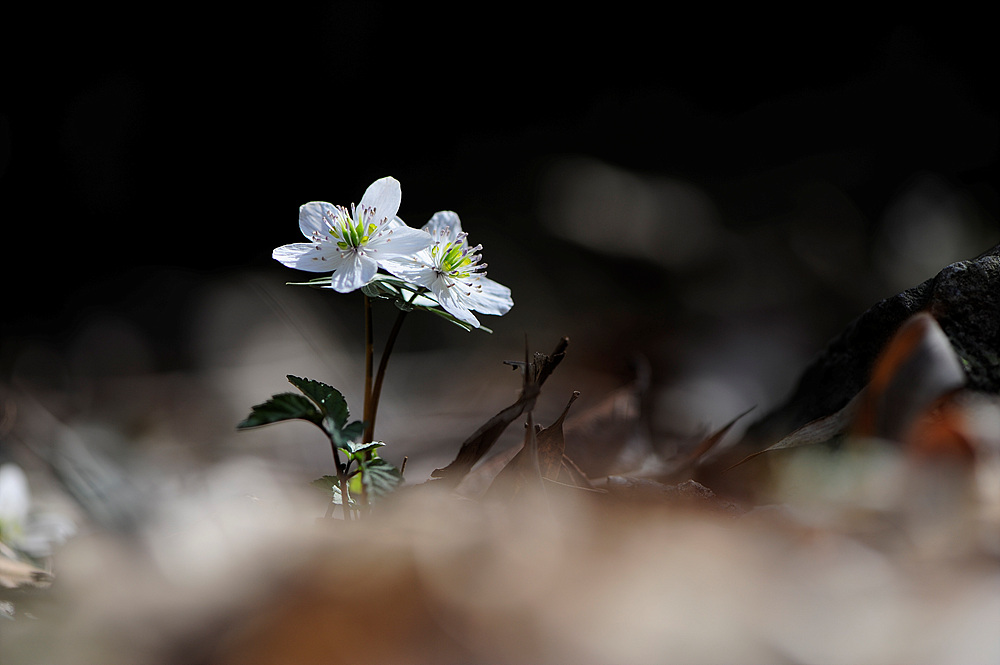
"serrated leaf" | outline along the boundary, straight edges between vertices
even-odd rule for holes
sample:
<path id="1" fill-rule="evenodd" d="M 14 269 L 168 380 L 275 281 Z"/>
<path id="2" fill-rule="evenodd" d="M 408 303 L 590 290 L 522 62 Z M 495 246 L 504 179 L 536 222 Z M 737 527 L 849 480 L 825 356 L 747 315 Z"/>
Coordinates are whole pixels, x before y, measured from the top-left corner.
<path id="1" fill-rule="evenodd" d="M 331 419 L 337 429 L 342 429 L 349 416 L 349 409 L 345 398 L 338 390 L 324 383 L 314 380 L 302 378 L 287 374 L 288 381 L 297 388 L 319 407 L 323 415 Z"/>
<path id="2" fill-rule="evenodd" d="M 391 493 L 403 483 L 403 476 L 395 466 L 381 458 L 374 457 L 361 465 L 360 472 L 365 491 L 369 501 L 374 501 Z"/>
<path id="3" fill-rule="evenodd" d="M 329 423 L 328 420 L 324 420 L 323 426 L 337 447 L 350 451 L 356 440 L 362 436 L 364 431 L 364 423 L 361 421 L 355 421 L 341 428 L 328 428 Z"/>
<path id="4" fill-rule="evenodd" d="M 352 442 L 356 441 L 364 433 L 364 421 L 354 421 L 342 428 L 345 439 Z"/>
<path id="5" fill-rule="evenodd" d="M 323 417 L 313 402 L 301 395 L 293 393 L 281 393 L 273 396 L 266 402 L 251 407 L 251 414 L 243 421 L 237 425 L 238 429 L 250 428 L 288 420 L 303 419 L 320 426 Z"/>
<path id="6" fill-rule="evenodd" d="M 310 485 L 319 489 L 327 493 L 332 493 L 335 488 L 338 488 L 339 482 L 337 476 L 325 475 L 320 478 L 311 481 Z"/>

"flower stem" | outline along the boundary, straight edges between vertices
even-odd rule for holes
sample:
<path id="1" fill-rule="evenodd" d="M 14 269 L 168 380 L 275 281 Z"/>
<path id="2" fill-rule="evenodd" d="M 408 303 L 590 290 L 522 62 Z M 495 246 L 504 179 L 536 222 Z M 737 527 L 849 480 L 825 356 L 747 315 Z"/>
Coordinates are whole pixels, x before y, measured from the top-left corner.
<path id="1" fill-rule="evenodd" d="M 352 519 L 348 501 L 348 482 L 346 472 L 346 466 L 342 466 L 338 449 L 332 437 L 330 438 L 331 446 L 334 459 L 336 472 L 341 493 L 342 506 L 343 510 L 344 520 L 349 521 Z M 332 516 L 334 504 L 331 502 L 327 509 L 326 516 L 328 518 Z"/>
<path id="2" fill-rule="evenodd" d="M 371 398 L 365 402 L 370 403 L 370 408 L 366 411 L 364 441 L 369 442 L 374 441 L 374 429 L 379 400 L 389 358 L 408 311 L 401 309 L 398 313 L 395 321 L 387 339 L 385 347 L 381 356 L 379 365 L 373 388 L 370 393 L 365 393 Z"/>
<path id="3" fill-rule="evenodd" d="M 365 374 L 363 420 L 365 424 L 365 437 L 362 442 L 370 442 L 369 433 L 372 429 L 372 423 L 374 419 L 372 404 L 372 376 L 374 351 L 373 330 L 371 298 L 365 293 L 364 299 L 365 358 Z"/>

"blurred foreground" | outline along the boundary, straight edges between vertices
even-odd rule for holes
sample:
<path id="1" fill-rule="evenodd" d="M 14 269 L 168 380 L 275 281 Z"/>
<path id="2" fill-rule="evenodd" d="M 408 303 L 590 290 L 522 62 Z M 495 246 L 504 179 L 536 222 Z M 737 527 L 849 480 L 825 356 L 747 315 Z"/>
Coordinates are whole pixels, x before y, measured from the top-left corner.
<path id="1" fill-rule="evenodd" d="M 876 449 L 864 454 L 830 457 L 799 455 L 779 463 L 766 506 L 746 512 L 720 501 L 670 501 L 632 486 L 597 495 L 554 485 L 511 504 L 472 501 L 425 486 L 407 489 L 373 519 L 358 523 L 316 521 L 316 496 L 271 466 L 248 457 L 234 458 L 185 477 L 172 501 L 160 504 L 130 536 L 90 531 L 73 538 L 57 553 L 55 584 L 12 594 L 17 616 L 0 624 L 5 665 L 36 663 L 166 664 L 341 663 L 745 663 L 994 664 L 1000 656 L 996 630 L 1000 616 L 1000 505 L 998 476 L 979 479 L 922 469 L 890 451 Z"/>

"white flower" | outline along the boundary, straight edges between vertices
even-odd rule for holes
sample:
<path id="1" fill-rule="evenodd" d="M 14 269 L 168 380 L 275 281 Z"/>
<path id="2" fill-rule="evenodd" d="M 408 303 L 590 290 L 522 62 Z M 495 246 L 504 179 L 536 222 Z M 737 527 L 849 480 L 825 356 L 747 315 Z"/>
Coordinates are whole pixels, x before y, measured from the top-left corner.
<path id="1" fill-rule="evenodd" d="M 387 176 L 369 186 L 357 207 L 352 205 L 350 209 L 325 202 L 310 202 L 300 207 L 299 220 L 300 230 L 310 242 L 288 244 L 274 250 L 271 257 L 288 267 L 311 272 L 332 272 L 330 288 L 345 293 L 358 289 L 373 279 L 383 261 L 411 255 L 429 246 L 430 240 L 425 233 L 407 226 L 397 216 L 401 195 L 399 181 Z"/>
<path id="2" fill-rule="evenodd" d="M 450 211 L 442 211 L 435 214 L 422 229 L 432 240 L 431 246 L 410 257 L 385 262 L 382 267 L 400 278 L 430 290 L 443 308 L 454 317 L 477 328 L 481 325 L 471 311 L 494 315 L 504 315 L 513 305 L 510 289 L 486 277 L 486 264 L 480 262 L 481 245 L 470 247 L 457 214 Z"/>

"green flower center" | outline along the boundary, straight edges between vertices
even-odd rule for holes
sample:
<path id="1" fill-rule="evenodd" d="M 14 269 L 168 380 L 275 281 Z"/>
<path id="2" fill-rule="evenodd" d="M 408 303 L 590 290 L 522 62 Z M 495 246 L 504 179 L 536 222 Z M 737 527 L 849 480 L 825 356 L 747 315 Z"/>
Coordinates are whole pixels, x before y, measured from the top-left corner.
<path id="1" fill-rule="evenodd" d="M 436 260 L 441 272 L 464 278 L 469 276 L 469 272 L 456 272 L 469 266 L 473 263 L 469 252 L 463 249 L 460 243 L 451 243 L 440 247 L 436 246 L 431 247 L 431 252 Z"/>
<path id="2" fill-rule="evenodd" d="M 350 217 L 344 217 L 341 220 L 339 235 L 344 239 L 337 242 L 337 246 L 341 249 L 345 250 L 362 246 L 368 242 L 372 233 L 377 229 L 376 223 L 368 223 L 366 226 L 363 218 L 354 223 Z M 335 230 L 331 228 L 330 234 L 336 236 Z"/>

